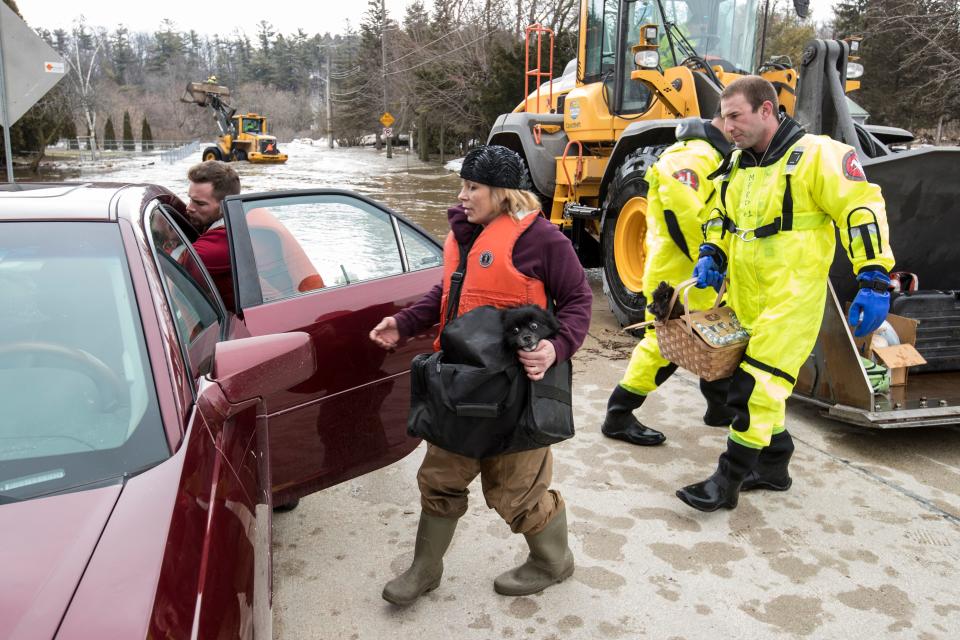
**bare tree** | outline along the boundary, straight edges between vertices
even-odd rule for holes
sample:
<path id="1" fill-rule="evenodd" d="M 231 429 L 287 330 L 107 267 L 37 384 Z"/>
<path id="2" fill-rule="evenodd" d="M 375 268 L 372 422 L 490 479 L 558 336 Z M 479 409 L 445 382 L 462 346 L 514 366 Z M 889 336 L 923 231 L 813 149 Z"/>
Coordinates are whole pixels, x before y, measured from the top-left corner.
<path id="1" fill-rule="evenodd" d="M 75 22 L 70 43 L 70 50 L 65 58 L 72 72 L 67 75 L 90 133 L 90 147 L 92 155 L 96 156 L 97 99 L 96 84 L 100 77 L 98 70 L 98 56 L 104 44 L 104 34 L 88 27 L 83 16 Z"/>
<path id="2" fill-rule="evenodd" d="M 903 106 L 920 112 L 921 119 L 938 123 L 938 130 L 942 132 L 943 124 L 960 118 L 960 5 L 959 0 L 886 0 L 868 8 L 867 23 L 871 35 L 884 36 L 895 43 L 896 67 L 892 72 L 910 86 L 908 91 L 901 92 Z"/>

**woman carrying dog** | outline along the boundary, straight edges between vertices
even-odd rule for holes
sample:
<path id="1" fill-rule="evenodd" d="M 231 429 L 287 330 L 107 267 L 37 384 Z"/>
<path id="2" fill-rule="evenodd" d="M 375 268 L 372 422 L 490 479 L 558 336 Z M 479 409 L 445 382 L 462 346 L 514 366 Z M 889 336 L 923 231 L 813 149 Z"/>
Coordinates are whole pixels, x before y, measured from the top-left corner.
<path id="1" fill-rule="evenodd" d="M 383 348 L 394 348 L 401 339 L 426 331 L 440 321 L 442 332 L 453 272 L 459 267 L 461 247 L 469 247 L 457 316 L 485 304 L 502 308 L 533 304 L 546 308 L 551 295 L 561 329 L 551 340 L 541 340 L 533 351 L 518 351 L 519 360 L 530 380 L 540 380 L 553 363 L 569 359 L 584 341 L 591 317 L 592 293 L 570 241 L 540 213 L 537 196 L 521 189 L 524 167 L 519 155 L 505 147 L 493 145 L 474 149 L 465 156 L 460 175 L 463 180 L 458 205 L 448 210 L 449 232 L 444 247 L 444 278 L 422 300 L 397 314 L 383 319 L 370 333 L 370 339 Z M 468 486 L 479 473 L 486 503 L 504 519 L 514 533 L 524 534 L 530 550 L 527 562 L 496 577 L 494 587 L 499 594 L 516 596 L 536 593 L 573 575 L 574 561 L 568 545 L 564 502 L 558 491 L 551 489 L 552 457 L 549 446 L 475 460 L 429 444 L 418 474 L 422 508 L 412 566 L 385 586 L 382 597 L 395 605 L 407 605 L 439 585 L 445 556 L 459 519 L 467 511 Z"/>

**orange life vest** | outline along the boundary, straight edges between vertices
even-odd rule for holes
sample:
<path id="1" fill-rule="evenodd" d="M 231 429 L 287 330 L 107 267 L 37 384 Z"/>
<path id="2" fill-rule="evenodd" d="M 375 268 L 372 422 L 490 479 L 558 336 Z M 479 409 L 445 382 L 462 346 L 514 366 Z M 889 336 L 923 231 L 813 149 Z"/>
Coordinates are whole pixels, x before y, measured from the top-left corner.
<path id="1" fill-rule="evenodd" d="M 502 214 L 486 225 L 474 243 L 467 257 L 465 277 L 461 290 L 457 316 L 461 315 L 479 306 L 491 305 L 501 309 L 531 303 L 547 308 L 546 290 L 543 282 L 518 271 L 512 261 L 513 250 L 518 239 L 539 217 L 539 213 L 530 213 L 519 221 L 509 214 Z M 440 332 L 445 325 L 452 274 L 456 272 L 460 259 L 460 249 L 452 231 L 447 236 L 444 247 L 444 271 L 441 304 Z M 439 334 L 434 343 L 434 349 L 439 350 Z"/>

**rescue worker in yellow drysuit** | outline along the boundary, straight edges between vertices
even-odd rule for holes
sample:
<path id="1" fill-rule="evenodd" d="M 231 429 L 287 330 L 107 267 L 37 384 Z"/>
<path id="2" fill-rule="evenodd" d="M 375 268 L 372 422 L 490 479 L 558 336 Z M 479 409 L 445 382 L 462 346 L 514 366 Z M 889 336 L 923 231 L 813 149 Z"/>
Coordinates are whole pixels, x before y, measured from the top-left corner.
<path id="1" fill-rule="evenodd" d="M 769 82 L 756 76 L 745 76 L 730 84 L 720 97 L 725 129 L 738 148 L 720 174 L 704 231 L 705 238 L 694 273 L 700 286 L 720 286 L 725 271 L 729 278 L 728 301 L 751 338 L 746 353 L 732 379 L 727 402 L 734 415 L 725 451 L 720 457 L 717 471 L 706 480 L 677 491 L 679 499 L 702 512 L 735 507 L 740 489 L 764 488 L 785 491 L 792 483 L 787 467 L 794 448 L 784 424 L 786 398 L 791 394 L 799 369 L 814 347 L 824 311 L 829 267 L 834 259 L 835 226 L 861 286 L 847 317 L 857 336 L 867 335 L 881 324 L 889 310 L 889 271 L 895 263 L 889 242 L 885 206 L 879 186 L 868 182 L 853 148 L 824 136 L 807 135 L 794 120 L 780 115 L 775 90 Z"/>
<path id="2" fill-rule="evenodd" d="M 648 184 L 645 239 L 646 257 L 643 276 L 643 291 L 649 296 L 662 280 L 674 287 L 688 278 L 696 258 L 695 252 L 702 238 L 702 214 L 713 191 L 713 183 L 707 179 L 731 150 L 731 146 L 721 131 L 722 121 L 719 117 L 710 122 L 694 118 L 683 120 L 677 127 L 678 142 L 666 149 L 643 177 Z M 643 404 L 648 394 L 665 382 L 678 367 L 661 356 L 655 332 L 652 325 L 635 348 L 623 377 L 611 394 L 601 431 L 605 436 L 644 446 L 657 445 L 665 440 L 664 434 L 639 422 L 631 413 Z M 729 426 L 731 417 L 725 405 L 729 379 L 712 382 L 701 381 L 701 390 L 708 402 L 703 421 L 710 426 Z M 712 289 L 702 290 L 694 289 L 689 292 L 689 303 L 692 309 L 707 309 L 715 302 L 716 294 Z M 652 320 L 649 309 L 645 319 Z"/>

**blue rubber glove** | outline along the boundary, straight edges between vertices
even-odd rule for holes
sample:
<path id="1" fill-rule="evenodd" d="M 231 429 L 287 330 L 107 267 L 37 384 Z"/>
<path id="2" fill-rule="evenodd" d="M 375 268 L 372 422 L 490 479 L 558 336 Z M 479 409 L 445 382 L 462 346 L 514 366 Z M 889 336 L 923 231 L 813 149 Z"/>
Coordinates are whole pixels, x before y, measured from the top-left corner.
<path id="1" fill-rule="evenodd" d="M 706 243 L 700 246 L 699 257 L 693 272 L 693 277 L 697 279 L 696 287 L 702 289 L 709 286 L 719 291 L 724 279 L 725 265 L 725 257 L 720 249 L 709 243 Z"/>
<path id="2" fill-rule="evenodd" d="M 849 310 L 848 317 L 848 323 L 854 327 L 854 337 L 863 337 L 874 331 L 882 324 L 889 312 L 890 300 L 889 290 L 890 280 L 886 273 L 878 271 L 867 271 L 859 274 L 857 280 L 861 285 L 866 287 L 859 290 Z"/>

